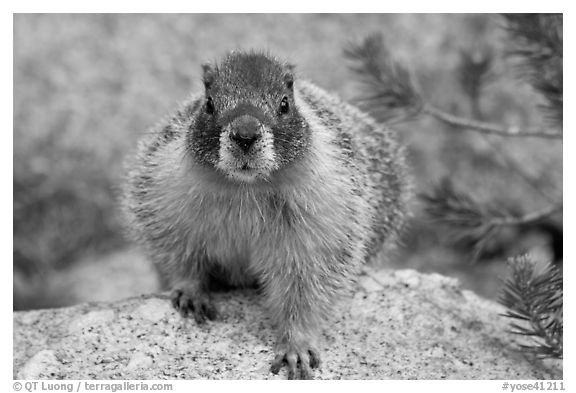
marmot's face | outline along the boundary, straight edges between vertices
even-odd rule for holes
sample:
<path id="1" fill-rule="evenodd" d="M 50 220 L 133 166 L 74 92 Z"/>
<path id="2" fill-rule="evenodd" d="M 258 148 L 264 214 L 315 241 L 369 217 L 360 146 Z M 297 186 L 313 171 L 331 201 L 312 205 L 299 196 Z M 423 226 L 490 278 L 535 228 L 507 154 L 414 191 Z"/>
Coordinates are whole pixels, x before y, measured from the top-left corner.
<path id="1" fill-rule="evenodd" d="M 235 53 L 228 56 L 218 68 L 204 66 L 204 81 L 206 89 L 204 106 L 192 126 L 192 132 L 188 139 L 194 151 L 202 161 L 210 164 L 230 179 L 240 182 L 252 183 L 260 180 L 269 181 L 276 171 L 301 157 L 307 149 L 310 140 L 306 123 L 298 112 L 294 103 L 293 78 L 290 68 L 262 54 Z"/>

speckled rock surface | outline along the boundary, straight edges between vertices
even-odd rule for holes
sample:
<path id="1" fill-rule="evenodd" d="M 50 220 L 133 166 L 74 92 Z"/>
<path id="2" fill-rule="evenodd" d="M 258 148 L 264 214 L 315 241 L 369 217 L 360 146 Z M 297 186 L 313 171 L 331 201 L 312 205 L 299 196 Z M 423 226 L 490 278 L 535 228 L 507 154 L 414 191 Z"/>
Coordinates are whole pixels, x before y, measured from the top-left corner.
<path id="1" fill-rule="evenodd" d="M 268 372 L 272 358 L 273 335 L 255 291 L 236 291 L 215 294 L 221 318 L 202 327 L 196 326 L 193 320 L 184 320 L 172 309 L 166 295 L 143 296 L 112 303 L 89 303 L 67 308 L 14 313 L 14 377 L 20 379 L 198 379 L 263 379 L 286 378 L 284 369 L 277 377 Z M 507 321 L 498 315 L 504 311 L 500 306 L 461 289 L 456 281 L 439 275 L 424 275 L 411 270 L 373 272 L 360 278 L 355 295 L 343 301 L 336 316 L 326 324 L 321 348 L 323 365 L 314 375 L 317 379 L 562 379 L 562 361 L 541 362 L 516 351 L 516 337 L 506 332 Z"/>

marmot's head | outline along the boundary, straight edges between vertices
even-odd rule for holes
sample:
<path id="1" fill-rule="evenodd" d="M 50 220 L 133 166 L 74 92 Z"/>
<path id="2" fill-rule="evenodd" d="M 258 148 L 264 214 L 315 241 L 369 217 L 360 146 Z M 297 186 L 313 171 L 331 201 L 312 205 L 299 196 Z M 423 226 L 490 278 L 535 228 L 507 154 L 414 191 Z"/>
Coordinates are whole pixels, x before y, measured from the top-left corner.
<path id="1" fill-rule="evenodd" d="M 294 99 L 294 80 L 293 67 L 268 55 L 260 53 L 232 52 L 218 65 L 203 65 L 205 93 L 203 106 L 197 113 L 187 139 L 188 147 L 200 162 L 211 165 L 231 180 L 248 183 L 270 180 L 276 171 L 299 159 L 306 151 L 310 141 L 309 128 L 297 109 Z"/>

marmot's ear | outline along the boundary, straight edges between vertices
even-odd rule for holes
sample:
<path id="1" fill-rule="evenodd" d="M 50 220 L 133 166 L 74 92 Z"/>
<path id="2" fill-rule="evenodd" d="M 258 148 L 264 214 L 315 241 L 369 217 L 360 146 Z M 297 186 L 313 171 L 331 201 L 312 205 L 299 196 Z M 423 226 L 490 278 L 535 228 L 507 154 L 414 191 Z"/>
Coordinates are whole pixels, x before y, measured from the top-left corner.
<path id="1" fill-rule="evenodd" d="M 288 63 L 287 62 L 286 67 L 287 70 L 284 76 L 284 80 L 285 84 L 288 89 L 292 89 L 293 88 L 294 78 L 294 73 L 295 65 Z"/>
<path id="2" fill-rule="evenodd" d="M 203 80 L 206 90 L 210 89 L 213 83 L 215 76 L 215 71 L 212 65 L 207 63 L 206 63 L 202 65 L 203 73 Z"/>

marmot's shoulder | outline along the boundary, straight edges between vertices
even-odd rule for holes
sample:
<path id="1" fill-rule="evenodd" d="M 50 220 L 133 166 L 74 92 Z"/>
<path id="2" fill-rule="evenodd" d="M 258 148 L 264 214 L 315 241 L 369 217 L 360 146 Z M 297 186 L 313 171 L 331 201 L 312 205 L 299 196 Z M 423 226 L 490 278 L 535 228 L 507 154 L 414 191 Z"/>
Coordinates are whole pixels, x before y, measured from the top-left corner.
<path id="1" fill-rule="evenodd" d="M 341 99 L 338 95 L 327 91 L 308 81 L 300 80 L 297 86 L 298 96 L 303 104 L 301 107 L 304 118 L 317 123 L 324 131 L 332 134 L 334 142 L 332 148 L 337 150 L 339 155 L 344 158 L 341 162 L 344 167 L 348 167 L 355 184 L 359 187 L 359 193 L 374 209 L 374 218 L 367 247 L 370 255 L 376 253 L 385 241 L 389 245 L 395 244 L 397 234 L 402 227 L 412 195 L 412 180 L 407 170 L 405 150 L 394 131 L 385 125 L 376 121 L 368 114 Z"/>
<path id="2" fill-rule="evenodd" d="M 314 110 L 315 113 L 321 117 L 326 119 L 326 121 L 333 120 L 345 121 L 349 120 L 363 123 L 367 123 L 373 126 L 377 126 L 377 124 L 371 117 L 354 106 L 341 99 L 337 93 L 326 90 L 307 80 L 298 80 L 296 86 L 301 98 L 307 102 Z"/>
<path id="3" fill-rule="evenodd" d="M 298 97 L 305 105 L 300 106 L 305 119 L 317 121 L 334 134 L 339 145 L 348 154 L 362 160 L 372 160 L 377 157 L 381 159 L 381 166 L 398 165 L 403 166 L 405 153 L 394 131 L 385 125 L 374 120 L 372 116 L 341 99 L 337 94 L 329 92 L 306 80 L 299 80 L 297 86 Z"/>

